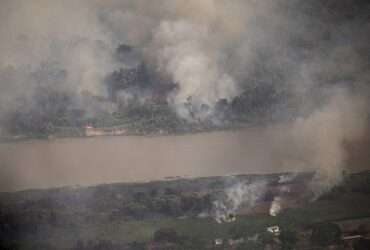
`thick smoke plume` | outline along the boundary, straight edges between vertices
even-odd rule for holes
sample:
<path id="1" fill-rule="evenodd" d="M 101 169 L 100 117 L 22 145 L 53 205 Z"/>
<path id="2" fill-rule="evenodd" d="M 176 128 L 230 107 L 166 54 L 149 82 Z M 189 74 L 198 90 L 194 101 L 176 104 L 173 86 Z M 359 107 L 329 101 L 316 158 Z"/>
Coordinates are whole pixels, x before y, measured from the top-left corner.
<path id="1" fill-rule="evenodd" d="M 3 0 L 0 4 L 0 125 L 2 134 L 25 115 L 22 125 L 42 121 L 41 127 L 47 127 L 51 118 L 58 120 L 60 113 L 70 113 L 68 125 L 73 124 L 73 118 L 82 116 L 75 110 L 82 110 L 84 116 L 91 117 L 102 112 L 113 113 L 120 105 L 127 106 L 134 100 L 143 106 L 159 95 L 179 117 L 189 122 L 202 122 L 219 123 L 222 118 L 264 125 L 261 134 L 267 135 L 265 143 L 273 142 L 268 150 L 278 166 L 317 168 L 318 172 L 313 184 L 314 193 L 319 195 L 340 181 L 348 159 L 347 145 L 366 135 L 368 121 L 370 25 L 368 14 L 369 8 L 367 1 L 355 0 L 308 1 L 298 0 L 269 0 L 265 1 L 245 0 L 226 1 L 220 0 L 163 0 L 152 2 L 141 0 L 74 1 L 24 0 Z M 228 115 L 219 116 L 220 109 Z M 113 84 L 107 89 L 107 81 Z"/>
<path id="2" fill-rule="evenodd" d="M 341 181 L 348 157 L 346 147 L 346 143 L 351 143 L 359 138 L 366 136 L 368 121 L 368 117 L 366 101 L 361 96 L 348 93 L 348 91 L 340 89 L 331 90 L 331 91 L 324 104 L 305 117 L 300 117 L 289 123 L 275 127 L 269 132 L 272 138 L 285 147 L 277 150 L 278 157 L 283 160 L 282 165 L 293 165 L 300 166 L 304 168 L 311 166 L 317 169 L 317 174 L 314 179 L 312 185 L 316 197 L 327 191 Z"/>

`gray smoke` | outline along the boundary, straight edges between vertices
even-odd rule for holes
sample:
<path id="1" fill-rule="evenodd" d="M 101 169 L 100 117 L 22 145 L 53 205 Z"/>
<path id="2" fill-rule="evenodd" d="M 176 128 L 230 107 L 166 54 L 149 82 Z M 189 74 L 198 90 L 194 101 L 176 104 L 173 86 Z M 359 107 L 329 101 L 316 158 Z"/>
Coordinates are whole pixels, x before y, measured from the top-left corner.
<path id="1" fill-rule="evenodd" d="M 350 143 L 366 135 L 367 131 L 368 119 L 366 100 L 359 96 L 351 94 L 344 90 L 337 89 L 332 91 L 324 104 L 306 117 L 299 117 L 291 122 L 273 127 L 269 133 L 273 139 L 284 145 L 284 148 L 276 148 L 278 157 L 283 160 L 282 164 L 299 166 L 304 168 L 313 167 L 317 169 L 317 173 L 313 181 L 312 186 L 315 195 L 319 196 L 341 181 L 343 172 L 347 166 L 345 165 L 348 159 L 348 154 L 345 147 L 345 143 Z"/>
<path id="2" fill-rule="evenodd" d="M 214 120 L 217 112 L 217 104 L 221 100 L 234 107 L 242 107 L 240 113 L 244 116 L 255 114 L 257 120 L 262 115 L 280 123 L 266 125 L 266 132 L 274 142 L 271 151 L 277 159 L 277 165 L 290 166 L 309 166 L 319 169 L 313 185 L 317 195 L 339 182 L 348 157 L 345 145 L 364 136 L 368 123 L 369 44 L 370 24 L 367 13 L 369 5 L 364 2 L 344 0 L 337 1 L 269 0 L 264 1 L 246 0 L 225 1 L 221 0 L 163 0 L 154 3 L 142 0 L 73 1 L 35 0 L 2 0 L 0 6 L 0 123 L 6 123 L 7 114 L 38 105 L 35 98 L 41 89 L 71 97 L 72 106 L 84 109 L 89 114 L 116 110 L 116 104 L 107 100 L 108 94 L 103 81 L 110 73 L 121 68 L 128 68 L 142 61 L 161 79 L 168 79 L 178 86 L 165 97 L 179 117 L 191 122 Z M 124 106 L 138 97 L 140 103 L 147 103 L 148 94 L 122 91 L 118 95 Z M 137 54 L 128 56 L 122 60 L 117 60 L 116 49 L 121 44 L 127 44 L 137 49 Z M 262 113 L 256 113 L 255 109 L 263 109 Z M 99 103 L 91 97 L 99 97 Z"/>
<path id="3" fill-rule="evenodd" d="M 99 19 L 96 7 L 90 6 L 87 2 L 57 1 L 19 1 L 1 1 L 0 48 L 0 83 L 1 93 L 0 97 L 1 115 L 24 108 L 24 101 L 28 107 L 34 105 L 38 101 L 33 98 L 39 94 L 40 89 L 46 89 L 46 91 L 73 97 L 77 96 L 76 105 L 83 106 L 88 112 L 92 106 L 83 103 L 83 97 L 88 95 L 95 96 L 105 96 L 105 91 L 102 82 L 107 73 L 116 67 L 111 54 L 115 47 L 114 40 L 105 29 Z"/>

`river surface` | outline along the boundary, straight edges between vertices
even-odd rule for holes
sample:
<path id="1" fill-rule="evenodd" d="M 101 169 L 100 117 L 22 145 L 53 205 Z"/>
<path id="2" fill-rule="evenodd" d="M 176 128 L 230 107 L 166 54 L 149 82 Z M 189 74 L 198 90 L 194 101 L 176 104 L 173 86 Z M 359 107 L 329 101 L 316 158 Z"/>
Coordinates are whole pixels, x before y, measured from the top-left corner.
<path id="1" fill-rule="evenodd" d="M 267 173 L 292 170 L 307 170 L 307 166 L 298 162 L 282 160 L 279 148 L 284 147 L 264 133 L 256 129 L 244 129 L 246 130 L 203 133 L 189 135 L 144 137 L 146 136 L 127 136 L 59 139 L 51 140 L 37 140 L 0 144 L 0 191 L 10 191 L 34 188 L 45 188 L 69 185 L 90 185 L 102 183 L 158 180 L 166 177 L 175 176 L 191 177 L 224 175 L 246 173 Z"/>

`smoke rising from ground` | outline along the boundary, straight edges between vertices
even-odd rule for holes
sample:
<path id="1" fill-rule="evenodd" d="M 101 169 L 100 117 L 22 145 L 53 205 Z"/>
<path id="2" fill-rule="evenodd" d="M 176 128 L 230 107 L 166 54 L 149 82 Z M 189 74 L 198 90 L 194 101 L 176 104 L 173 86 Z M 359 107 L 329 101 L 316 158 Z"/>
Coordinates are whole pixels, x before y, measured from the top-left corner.
<path id="1" fill-rule="evenodd" d="M 272 124 L 267 123 L 265 132 L 273 143 L 269 150 L 276 159 L 276 165 L 317 167 L 318 174 L 313 188 L 318 195 L 340 181 L 348 156 L 346 144 L 365 136 L 368 121 L 369 43 L 370 25 L 366 13 L 370 6 L 364 1 L 334 1 L 270 0 L 265 1 L 243 0 L 228 1 L 218 0 L 164 0 L 154 3 L 142 0 L 74 1 L 40 1 L 5 0 L 0 3 L 0 118 L 2 130 L 6 127 L 9 115 L 20 110 L 26 113 L 37 113 L 39 106 L 44 106 L 39 95 L 56 96 L 64 101 L 68 99 L 69 109 L 78 108 L 83 109 L 89 117 L 103 111 L 111 112 L 117 109 L 117 102 L 110 100 L 105 84 L 106 78 L 113 72 L 143 62 L 158 79 L 165 79 L 177 86 L 166 94 L 165 99 L 178 116 L 190 122 L 219 121 L 217 114 L 220 101 L 238 111 L 236 115 L 251 116 L 257 121 L 262 115 L 265 121 L 270 119 L 279 122 Z M 147 103 L 148 94 L 137 87 L 117 94 L 124 105 L 138 97 L 141 103 Z M 117 49 L 120 44 L 126 44 L 136 49 L 135 56 L 117 60 Z M 46 109 L 57 117 L 60 107 Z"/>
<path id="2" fill-rule="evenodd" d="M 259 199 L 265 194 L 266 190 L 266 183 L 262 181 L 258 181 L 252 183 L 238 182 L 229 187 L 225 191 L 225 197 L 218 200 L 214 201 L 213 206 L 213 210 L 215 220 L 219 223 L 227 222 L 231 222 L 235 220 L 235 215 L 240 207 L 253 207 L 257 201 Z"/>
<path id="3" fill-rule="evenodd" d="M 276 216 L 280 213 L 282 209 L 281 204 L 281 200 L 283 200 L 279 197 L 278 196 L 274 197 L 274 198 L 271 204 L 271 206 L 269 212 L 271 216 Z"/>
<path id="4" fill-rule="evenodd" d="M 270 131 L 271 137 L 275 137 L 281 144 L 285 145 L 284 148 L 277 149 L 278 154 L 284 162 L 282 164 L 302 166 L 313 166 L 318 170 L 312 186 L 314 193 L 318 196 L 327 191 L 340 182 L 348 159 L 348 154 L 345 147 L 345 143 L 351 143 L 359 138 L 366 136 L 367 131 L 368 119 L 366 100 L 357 95 L 353 95 L 344 90 L 338 89 L 330 91 L 330 95 L 322 106 L 306 117 L 298 118 L 293 122 L 275 127 Z"/>

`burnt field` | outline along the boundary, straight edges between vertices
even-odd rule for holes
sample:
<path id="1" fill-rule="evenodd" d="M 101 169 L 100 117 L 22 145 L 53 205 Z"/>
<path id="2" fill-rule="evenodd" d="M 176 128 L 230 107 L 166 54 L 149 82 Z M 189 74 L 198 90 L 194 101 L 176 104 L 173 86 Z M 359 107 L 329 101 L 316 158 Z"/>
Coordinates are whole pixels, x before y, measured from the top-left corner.
<path id="1" fill-rule="evenodd" d="M 69 187 L 41 190 L 32 190 L 10 193 L 0 193 L 0 249 L 148 249 L 148 244 L 159 244 L 161 232 L 170 230 L 178 241 L 168 240 L 172 244 L 178 245 L 179 249 L 208 249 L 215 238 L 224 238 L 251 237 L 257 234 L 263 234 L 268 226 L 279 225 L 282 230 L 302 232 L 319 223 L 370 217 L 370 175 L 367 171 L 357 174 L 347 175 L 342 184 L 335 187 L 328 193 L 313 201 L 310 189 L 313 173 L 257 175 L 247 175 L 190 179 L 180 179 L 143 183 L 108 184 L 91 187 Z M 230 213 L 235 213 L 235 221 L 216 223 L 217 216 L 227 216 Z M 179 248 L 188 243 L 200 244 L 204 248 Z M 279 211 L 271 215 L 272 203 L 279 201 Z M 243 192 L 240 196 L 233 193 L 241 183 Z M 217 202 L 224 204 L 225 209 L 218 211 Z M 90 248 L 81 248 L 89 244 Z M 257 195 L 250 196 L 251 191 Z"/>

